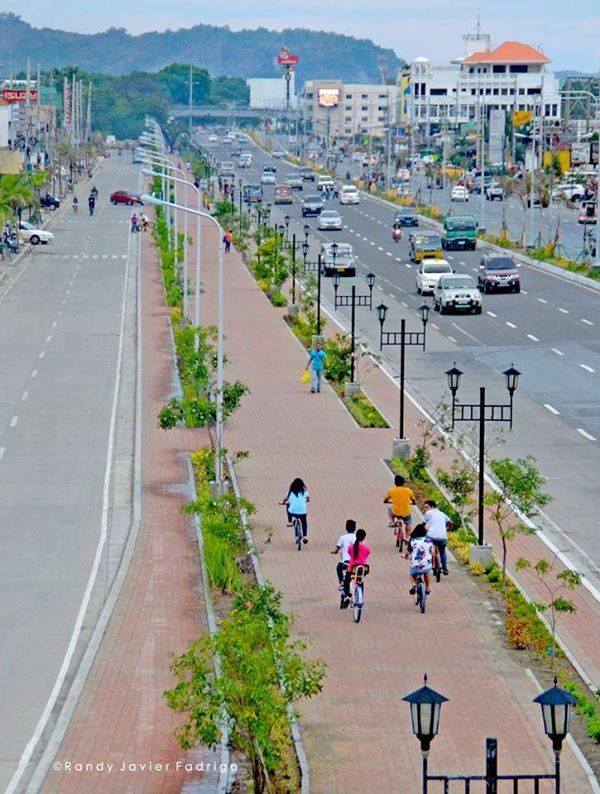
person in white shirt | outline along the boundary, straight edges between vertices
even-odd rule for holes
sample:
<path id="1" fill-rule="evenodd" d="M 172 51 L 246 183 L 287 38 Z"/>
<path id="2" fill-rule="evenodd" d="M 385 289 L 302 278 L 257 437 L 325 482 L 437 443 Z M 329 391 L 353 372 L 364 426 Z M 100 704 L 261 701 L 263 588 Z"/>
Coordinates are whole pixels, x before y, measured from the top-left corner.
<path id="1" fill-rule="evenodd" d="M 427 531 L 427 535 L 436 548 L 439 554 L 442 571 L 444 575 L 448 575 L 446 547 L 447 543 L 447 530 L 453 526 L 453 523 L 447 515 L 437 507 L 435 500 L 426 500 L 424 503 L 424 509 L 423 518 Z"/>
<path id="2" fill-rule="evenodd" d="M 336 571 L 339 584 L 338 589 L 343 592 L 343 587 L 344 575 L 350 555 L 349 549 L 354 543 L 356 539 L 356 520 L 347 519 L 345 533 L 341 535 L 337 542 L 335 547 L 331 551 L 332 554 L 339 554 L 339 560 L 336 566 Z"/>

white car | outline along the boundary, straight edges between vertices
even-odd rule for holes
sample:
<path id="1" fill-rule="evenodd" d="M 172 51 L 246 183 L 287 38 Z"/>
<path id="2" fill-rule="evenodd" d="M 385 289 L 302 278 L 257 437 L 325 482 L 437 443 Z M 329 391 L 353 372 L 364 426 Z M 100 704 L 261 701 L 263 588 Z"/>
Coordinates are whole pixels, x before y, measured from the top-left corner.
<path id="1" fill-rule="evenodd" d="M 318 229 L 321 230 L 342 230 L 342 219 L 338 212 L 333 210 L 324 210 L 319 214 Z"/>
<path id="2" fill-rule="evenodd" d="M 218 141 L 218 136 L 215 134 L 210 134 L 208 138 L 208 141 L 212 143 L 217 143 Z"/>
<path id="3" fill-rule="evenodd" d="M 482 295 L 471 275 L 461 274 L 448 274 L 441 276 L 434 290 L 434 309 L 442 314 L 451 311 L 465 311 L 482 314 Z"/>
<path id="4" fill-rule="evenodd" d="M 344 185 L 341 189 L 339 198 L 340 204 L 359 204 L 360 200 L 360 194 L 358 189 L 353 185 Z"/>
<path id="5" fill-rule="evenodd" d="M 443 259 L 428 258 L 424 258 L 419 265 L 416 277 L 416 286 L 418 294 L 433 293 L 438 282 L 443 275 L 451 274 L 454 272 L 448 261 Z"/>
<path id="6" fill-rule="evenodd" d="M 286 153 L 284 150 L 278 149 L 276 149 L 272 151 L 272 156 L 277 159 L 280 159 L 285 157 Z"/>
<path id="7" fill-rule="evenodd" d="M 584 192 L 584 188 L 581 184 L 566 183 L 564 184 L 560 184 L 552 190 L 552 196 L 554 199 L 563 198 L 572 202 L 578 202 L 583 198 Z"/>
<path id="8" fill-rule="evenodd" d="M 462 185 L 456 185 L 452 187 L 451 196 L 451 201 L 460 201 L 469 202 L 469 192 L 466 186 Z"/>
<path id="9" fill-rule="evenodd" d="M 276 175 L 271 172 L 263 172 L 261 175 L 260 181 L 262 185 L 276 185 Z"/>
<path id="10" fill-rule="evenodd" d="M 28 222 L 21 222 L 19 225 L 19 233 L 24 242 L 28 242 L 34 245 L 50 243 L 54 241 L 54 234 L 48 231 L 42 229 Z"/>
<path id="11" fill-rule="evenodd" d="M 318 191 L 322 191 L 325 187 L 329 190 L 333 190 L 335 186 L 334 180 L 329 176 L 318 176 L 317 183 L 316 187 Z"/>

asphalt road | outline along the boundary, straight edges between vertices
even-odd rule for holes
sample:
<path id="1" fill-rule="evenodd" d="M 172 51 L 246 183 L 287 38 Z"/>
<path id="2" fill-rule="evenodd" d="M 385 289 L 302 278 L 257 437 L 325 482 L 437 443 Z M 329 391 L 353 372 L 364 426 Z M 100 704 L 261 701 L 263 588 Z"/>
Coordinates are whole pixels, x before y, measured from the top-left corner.
<path id="1" fill-rule="evenodd" d="M 600 538 L 592 523 L 573 509 L 581 506 L 587 514 L 595 502 L 600 468 L 600 315 L 598 311 L 600 296 L 592 290 L 526 265 L 521 267 L 522 293 L 485 295 L 483 315 L 430 315 L 427 352 L 412 347 L 407 353 L 407 374 L 410 391 L 424 407 L 433 408 L 447 392 L 444 371 L 454 363 L 465 373 L 459 393 L 461 402 L 478 401 L 478 386 L 486 386 L 489 402 L 507 402 L 502 371 L 513 363 L 522 373 L 515 399 L 515 423 L 513 432 L 503 432 L 504 443 L 489 450 L 491 457 L 533 455 L 547 480 L 547 489 L 554 499 L 544 511 L 550 521 L 541 522 L 550 539 L 600 588 Z M 408 258 L 407 233 L 399 244 L 391 241 L 392 208 L 366 197 L 356 206 L 342 206 L 332 200 L 329 206 L 340 210 L 345 228 L 341 232 L 318 233 L 315 219 L 301 219 L 300 194 L 293 204 L 274 207 L 270 218 L 281 220 L 286 213 L 293 219 L 289 229 L 303 239 L 302 227 L 307 221 L 313 230 L 311 256 L 315 257 L 321 240 L 350 241 L 360 261 L 360 271 L 355 281 L 359 292 L 368 292 L 362 276 L 371 270 L 377 275 L 373 305 L 383 300 L 390 308 L 385 330 L 399 330 L 399 318 L 407 317 L 407 330 L 421 330 L 416 309 L 424 300 L 415 291 L 415 267 Z M 481 251 L 447 252 L 447 257 L 457 272 L 476 274 Z M 379 328 L 375 312 L 358 309 L 357 326 L 374 347 L 378 348 Z M 263 164 L 272 158 L 250 144 L 254 154 L 253 168 L 239 173 L 245 183 L 257 181 Z M 323 279 L 323 300 L 333 305 L 333 290 L 330 279 Z M 398 348 L 385 348 L 384 358 L 397 370 Z M 294 171 L 294 166 L 277 160 L 278 177 Z M 218 159 L 228 159 L 226 145 L 212 145 Z M 351 279 L 341 281 L 340 294 L 350 292 Z M 272 202 L 272 188 L 265 185 L 265 202 Z M 493 439 L 498 433 L 490 427 L 488 436 Z M 349 310 L 341 309 L 341 313 L 349 318 Z"/>
<path id="2" fill-rule="evenodd" d="M 53 244 L 32 248 L 9 288 L 4 281 L 0 302 L 0 508 L 0 704 L 0 791 L 6 789 L 52 698 L 65 658 L 73 663 L 66 673 L 67 684 L 112 579 L 129 523 L 131 496 L 130 472 L 135 358 L 131 356 L 135 312 L 122 313 L 126 277 L 136 278 L 137 241 L 130 246 L 127 207 L 111 207 L 107 194 L 117 188 L 136 188 L 139 173 L 126 158 L 115 158 L 102 165 L 94 180 L 100 192 L 96 212 L 91 219 L 87 211 L 88 182 L 79 193 L 79 214 L 61 207 Z M 118 395 L 116 389 L 120 346 L 125 351 Z M 76 630 L 78 619 L 84 618 L 81 636 Z M 91 572 L 97 572 L 92 588 Z"/>

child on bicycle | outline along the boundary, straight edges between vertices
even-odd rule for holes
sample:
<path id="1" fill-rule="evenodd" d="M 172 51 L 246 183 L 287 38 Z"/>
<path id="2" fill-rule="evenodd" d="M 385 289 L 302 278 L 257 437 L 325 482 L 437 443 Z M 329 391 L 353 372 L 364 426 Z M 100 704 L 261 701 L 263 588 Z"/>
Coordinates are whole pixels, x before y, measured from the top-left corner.
<path id="1" fill-rule="evenodd" d="M 310 500 L 309 492 L 301 478 L 295 478 L 290 485 L 286 497 L 279 503 L 286 506 L 288 525 L 291 525 L 293 517 L 299 518 L 301 525 L 304 544 L 308 543 L 307 532 L 308 532 L 307 513 L 307 504 Z"/>
<path id="2" fill-rule="evenodd" d="M 405 479 L 400 475 L 396 475 L 394 479 L 394 486 L 388 490 L 383 501 L 386 504 L 391 505 L 388 509 L 389 522 L 389 526 L 395 528 L 396 520 L 400 520 L 404 540 L 406 540 L 406 528 L 409 528 L 412 520 L 411 515 L 411 505 L 416 505 L 416 499 L 413 491 L 409 487 L 405 486 Z"/>
<path id="3" fill-rule="evenodd" d="M 344 588 L 345 602 L 344 606 L 348 606 L 350 599 L 350 583 L 354 569 L 361 565 L 364 569 L 364 575 L 368 575 L 369 567 L 367 564 L 371 551 L 370 547 L 364 542 L 367 533 L 363 528 L 356 530 L 356 538 L 353 544 L 349 548 L 349 555 L 346 572 L 344 578 Z"/>
<path id="4" fill-rule="evenodd" d="M 432 571 L 432 565 L 434 550 L 434 545 L 427 535 L 427 530 L 425 524 L 421 523 L 416 525 L 411 534 L 408 547 L 410 564 L 410 574 L 413 584 L 409 592 L 413 596 L 416 591 L 416 584 L 418 576 L 423 576 L 425 581 L 426 595 L 430 595 L 430 575 Z"/>

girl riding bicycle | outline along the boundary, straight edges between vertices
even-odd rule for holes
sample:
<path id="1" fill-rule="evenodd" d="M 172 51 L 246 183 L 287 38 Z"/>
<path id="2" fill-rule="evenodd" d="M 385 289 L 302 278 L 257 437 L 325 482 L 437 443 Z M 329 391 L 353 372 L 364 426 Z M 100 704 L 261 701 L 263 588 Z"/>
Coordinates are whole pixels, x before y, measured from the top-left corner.
<path id="1" fill-rule="evenodd" d="M 430 595 L 430 575 L 432 571 L 432 565 L 434 550 L 434 546 L 431 540 L 427 536 L 427 530 L 425 525 L 423 523 L 416 525 L 410 536 L 409 544 L 410 574 L 413 585 L 409 591 L 412 596 L 416 591 L 416 584 L 419 576 L 423 576 L 425 581 L 426 595 Z"/>
<path id="2" fill-rule="evenodd" d="M 302 479 L 296 477 L 289 487 L 287 495 L 280 504 L 285 505 L 287 510 L 288 525 L 291 525 L 293 518 L 299 518 L 301 525 L 304 545 L 308 542 L 307 534 L 308 530 L 307 517 L 307 503 L 311 500 L 308 491 Z"/>
<path id="3" fill-rule="evenodd" d="M 364 569 L 364 575 L 368 575 L 369 567 L 367 564 L 371 551 L 370 547 L 364 542 L 367 533 L 363 528 L 356 530 L 356 540 L 349 548 L 349 558 L 347 563 L 347 567 L 344 579 L 344 592 L 346 601 L 345 606 L 348 605 L 350 598 L 350 583 L 354 569 L 361 565 Z"/>

